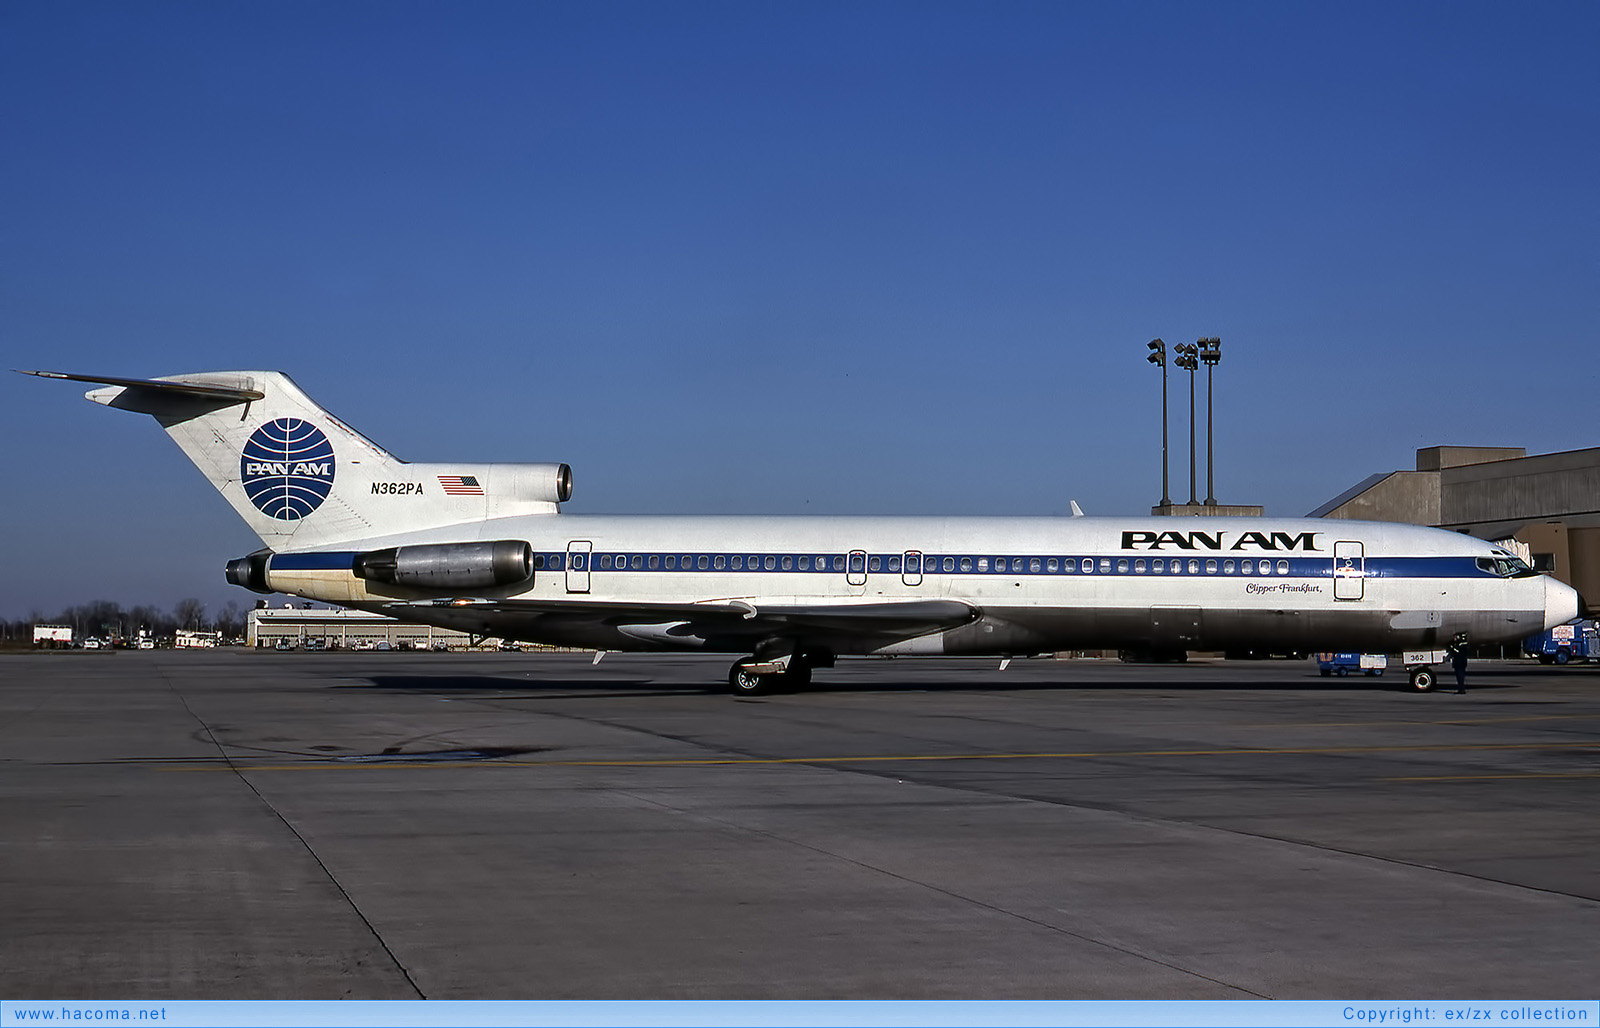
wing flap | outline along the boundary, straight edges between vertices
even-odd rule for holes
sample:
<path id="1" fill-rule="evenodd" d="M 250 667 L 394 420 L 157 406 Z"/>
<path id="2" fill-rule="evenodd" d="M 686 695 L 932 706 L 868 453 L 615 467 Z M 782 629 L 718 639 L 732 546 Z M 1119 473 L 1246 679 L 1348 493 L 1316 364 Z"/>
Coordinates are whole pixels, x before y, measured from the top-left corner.
<path id="1" fill-rule="evenodd" d="M 379 610 L 401 617 L 440 608 L 483 617 L 487 621 L 508 624 L 546 618 L 608 626 L 681 624 L 696 632 L 724 636 L 797 636 L 819 633 L 888 638 L 907 638 L 970 623 L 981 614 L 976 607 L 952 599 L 879 603 L 757 605 L 741 600 L 699 603 L 620 602 L 558 599 L 508 599 L 462 598 L 383 604 Z"/>

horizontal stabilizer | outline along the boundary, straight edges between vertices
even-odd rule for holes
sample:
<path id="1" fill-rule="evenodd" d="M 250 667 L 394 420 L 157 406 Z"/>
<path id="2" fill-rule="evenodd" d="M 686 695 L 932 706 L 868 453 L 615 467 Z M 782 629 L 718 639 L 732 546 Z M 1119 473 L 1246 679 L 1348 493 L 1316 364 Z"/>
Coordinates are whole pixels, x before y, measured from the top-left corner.
<path id="1" fill-rule="evenodd" d="M 18 369 L 18 373 L 39 377 L 122 387 L 170 396 L 184 396 L 207 400 L 225 401 L 229 404 L 250 402 L 263 399 L 265 395 L 261 390 L 158 380 L 82 375 L 44 371 Z M 139 409 L 124 403 L 118 403 L 125 409 Z"/>

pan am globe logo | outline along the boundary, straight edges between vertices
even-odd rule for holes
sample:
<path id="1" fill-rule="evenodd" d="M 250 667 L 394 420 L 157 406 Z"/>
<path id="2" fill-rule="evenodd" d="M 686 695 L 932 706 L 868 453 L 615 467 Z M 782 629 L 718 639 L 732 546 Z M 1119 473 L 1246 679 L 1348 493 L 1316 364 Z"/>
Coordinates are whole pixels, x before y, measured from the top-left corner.
<path id="1" fill-rule="evenodd" d="M 335 464 L 333 447 L 325 434 L 312 423 L 297 418 L 279 418 L 264 425 L 253 433 L 243 448 L 241 460 L 242 485 L 251 502 L 266 515 L 280 520 L 295 521 L 306 517 L 316 510 L 327 497 L 333 485 Z"/>

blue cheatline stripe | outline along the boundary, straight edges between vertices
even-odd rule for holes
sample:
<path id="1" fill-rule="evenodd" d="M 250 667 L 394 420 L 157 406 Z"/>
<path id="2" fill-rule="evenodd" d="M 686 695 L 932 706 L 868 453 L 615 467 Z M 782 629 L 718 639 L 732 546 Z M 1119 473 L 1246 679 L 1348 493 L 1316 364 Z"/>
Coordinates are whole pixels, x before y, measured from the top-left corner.
<path id="1" fill-rule="evenodd" d="M 1140 576 L 1153 578 L 1224 577 L 1263 579 L 1284 578 L 1327 578 L 1333 575 L 1332 557 L 1246 557 L 1221 554 L 1148 557 L 1087 555 L 1016 555 L 924 553 L 920 573 L 1024 577 Z M 850 570 L 871 575 L 902 575 L 902 553 L 867 554 L 863 567 L 851 568 L 850 556 L 842 553 L 658 552 L 599 550 L 587 556 L 583 570 L 602 575 L 609 572 L 758 574 L 843 574 Z M 1376 557 L 1365 559 L 1363 578 L 1374 579 L 1498 577 L 1478 569 L 1474 557 Z M 349 571 L 359 553 L 350 551 L 274 554 L 270 567 L 276 571 Z M 535 571 L 565 571 L 567 553 L 545 551 L 534 554 Z"/>
<path id="2" fill-rule="evenodd" d="M 287 553 L 275 554 L 271 559 L 270 568 L 274 571 L 336 570 L 350 571 L 358 553 L 346 551 L 337 552 Z"/>

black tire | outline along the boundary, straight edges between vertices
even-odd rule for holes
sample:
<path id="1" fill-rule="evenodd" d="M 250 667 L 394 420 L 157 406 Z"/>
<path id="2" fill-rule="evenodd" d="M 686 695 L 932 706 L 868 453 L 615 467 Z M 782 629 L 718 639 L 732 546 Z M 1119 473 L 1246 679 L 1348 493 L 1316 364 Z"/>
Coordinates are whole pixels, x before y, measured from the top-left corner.
<path id="1" fill-rule="evenodd" d="M 1344 667 L 1340 667 L 1336 669 L 1336 674 L 1340 677 L 1345 677 L 1348 673 L 1348 669 Z"/>
<path id="2" fill-rule="evenodd" d="M 1541 653 L 1538 657 L 1539 664 L 1549 665 L 1553 662 L 1553 658 L 1548 654 Z"/>
<path id="3" fill-rule="evenodd" d="M 770 680 L 773 676 L 755 674 L 747 671 L 742 663 L 736 663 L 729 672 L 729 689 L 732 694 L 738 696 L 756 696 L 763 695 L 770 691 L 772 684 Z"/>
<path id="4" fill-rule="evenodd" d="M 1564 665 L 1570 662 L 1570 652 L 1565 649 L 1559 649 L 1555 655 L 1554 662 L 1558 665 Z"/>
<path id="5" fill-rule="evenodd" d="M 1418 692 L 1427 692 L 1432 690 L 1437 682 L 1435 674 L 1431 668 L 1416 668 L 1411 671 L 1409 679 L 1411 688 Z"/>

